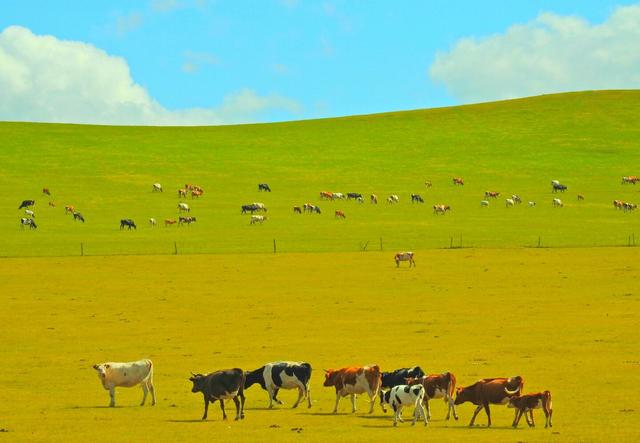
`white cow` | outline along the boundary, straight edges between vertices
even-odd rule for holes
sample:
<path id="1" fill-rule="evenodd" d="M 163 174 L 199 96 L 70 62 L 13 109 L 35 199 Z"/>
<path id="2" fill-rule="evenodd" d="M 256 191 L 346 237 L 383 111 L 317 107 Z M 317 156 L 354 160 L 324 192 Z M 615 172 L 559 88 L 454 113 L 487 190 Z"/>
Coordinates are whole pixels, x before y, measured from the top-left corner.
<path id="1" fill-rule="evenodd" d="M 560 199 L 556 198 L 554 198 L 553 201 L 553 207 L 563 207 L 563 203 Z"/>
<path id="2" fill-rule="evenodd" d="M 489 201 L 487 200 L 482 200 L 480 203 L 481 206 L 484 207 L 488 207 L 489 205 Z"/>
<path id="3" fill-rule="evenodd" d="M 387 202 L 391 204 L 400 202 L 399 201 L 399 199 L 398 195 L 392 194 L 387 198 Z"/>
<path id="4" fill-rule="evenodd" d="M 529 207 L 535 207 L 536 205 L 535 201 L 529 201 L 528 204 Z"/>
<path id="5" fill-rule="evenodd" d="M 153 186 L 153 192 L 163 192 L 162 185 L 159 183 L 154 183 Z"/>
<path id="6" fill-rule="evenodd" d="M 506 206 L 507 207 L 513 207 L 515 203 L 513 199 L 507 199 L 505 200 Z"/>
<path id="7" fill-rule="evenodd" d="M 157 222 L 155 218 L 149 218 L 149 225 L 152 226 L 152 227 L 157 225 Z"/>
<path id="8" fill-rule="evenodd" d="M 521 203 L 522 201 L 520 196 L 513 194 L 515 195 L 512 195 L 511 199 L 516 203 Z"/>
<path id="9" fill-rule="evenodd" d="M 409 261 L 409 267 L 414 266 L 415 268 L 415 262 L 413 257 L 415 253 L 408 251 L 410 252 L 400 252 L 396 254 L 395 253 L 394 259 L 398 268 L 401 261 Z"/>
<path id="10" fill-rule="evenodd" d="M 140 406 L 144 405 L 148 392 L 151 392 L 153 406 L 156 402 L 155 392 L 153 384 L 153 365 L 151 360 L 147 359 L 143 359 L 135 362 L 108 362 L 94 365 L 93 367 L 98 373 L 100 379 L 105 390 L 109 390 L 110 396 L 110 407 L 115 407 L 115 387 L 132 387 L 140 384 L 143 391 L 143 398 Z"/>
<path id="11" fill-rule="evenodd" d="M 342 193 L 337 192 L 332 194 L 332 199 L 344 199 L 346 198 L 344 194 Z"/>
<path id="12" fill-rule="evenodd" d="M 182 211 L 190 212 L 190 207 L 187 205 L 189 204 L 183 203 L 182 202 L 178 204 L 178 208 L 179 212 L 184 212 Z"/>
<path id="13" fill-rule="evenodd" d="M 393 425 L 396 426 L 398 421 L 404 422 L 401 416 L 402 410 L 405 406 L 414 406 L 413 423 L 414 426 L 419 416 L 423 418 L 425 426 L 429 423 L 422 404 L 425 395 L 425 391 L 423 385 L 398 385 L 386 392 L 380 391 L 380 402 L 384 409 L 384 404 L 390 405 L 394 411 L 394 421 Z"/>
<path id="14" fill-rule="evenodd" d="M 250 220 L 250 224 L 254 224 L 257 222 L 259 222 L 261 224 L 265 221 L 267 217 L 262 215 L 252 215 Z"/>
<path id="15" fill-rule="evenodd" d="M 266 207 L 263 203 L 259 202 L 254 202 L 251 204 L 258 208 L 257 210 L 261 210 L 262 211 L 267 212 L 267 208 Z"/>
<path id="16" fill-rule="evenodd" d="M 26 208 L 25 213 L 26 215 L 31 217 L 34 218 L 35 218 L 35 216 L 34 211 L 27 209 Z"/>

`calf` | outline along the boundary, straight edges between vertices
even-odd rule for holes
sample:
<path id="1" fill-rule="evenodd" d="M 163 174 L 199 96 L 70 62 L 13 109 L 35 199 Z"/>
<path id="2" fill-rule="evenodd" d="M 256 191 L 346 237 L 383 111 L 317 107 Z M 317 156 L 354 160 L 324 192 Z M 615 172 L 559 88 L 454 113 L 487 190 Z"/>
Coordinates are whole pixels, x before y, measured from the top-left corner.
<path id="1" fill-rule="evenodd" d="M 351 397 L 352 409 L 352 413 L 356 413 L 356 395 L 366 393 L 370 399 L 370 408 L 369 413 L 373 412 L 375 399 L 380 388 L 381 380 L 381 375 L 379 366 L 375 365 L 360 367 L 348 367 L 336 370 L 333 369 L 325 370 L 325 380 L 323 386 L 327 387 L 334 386 L 336 393 L 336 400 L 333 413 L 337 413 L 338 406 L 340 398 L 348 395 Z"/>
<path id="2" fill-rule="evenodd" d="M 522 377 L 517 376 L 510 378 L 494 378 L 482 379 L 470 386 L 457 388 L 454 404 L 457 405 L 467 402 L 471 402 L 477 406 L 470 423 L 469 426 L 473 426 L 477 415 L 484 408 L 488 418 L 488 427 L 491 427 L 491 420 L 489 404 L 500 404 L 504 405 L 508 403 L 511 397 L 521 394 L 524 383 Z"/>
<path id="3" fill-rule="evenodd" d="M 147 397 L 147 393 L 150 392 L 152 397 L 152 405 L 155 405 L 156 401 L 155 392 L 153 384 L 153 365 L 151 360 L 147 359 L 131 362 L 110 362 L 93 365 L 93 367 L 98 373 L 100 379 L 105 390 L 109 390 L 110 396 L 110 407 L 115 407 L 115 387 L 132 387 L 139 384 L 142 388 L 143 392 L 143 398 L 140 406 L 144 405 Z"/>
<path id="4" fill-rule="evenodd" d="M 421 384 L 425 389 L 424 403 L 426 407 L 428 420 L 431 418 L 429 403 L 431 399 L 443 398 L 448 405 L 448 410 L 446 420 L 449 420 L 452 410 L 455 420 L 458 420 L 458 417 L 453 398 L 453 394 L 455 390 L 456 380 L 455 375 L 447 371 L 446 373 L 426 376 L 422 376 L 418 378 L 407 378 L 406 383 L 410 385 L 417 384 Z"/>
<path id="5" fill-rule="evenodd" d="M 309 386 L 312 369 L 310 364 L 305 362 L 292 362 L 282 361 L 269 363 L 253 371 L 247 371 L 245 374 L 245 380 L 244 389 L 247 389 L 254 384 L 258 383 L 262 388 L 268 392 L 269 398 L 269 408 L 273 408 L 273 401 L 279 404 L 283 404 L 277 397 L 279 389 L 298 389 L 298 398 L 291 408 L 296 408 L 299 404 L 306 397 L 309 409 L 311 406 L 311 400 L 309 392 Z"/>
<path id="6" fill-rule="evenodd" d="M 384 404 L 390 404 L 394 412 L 394 421 L 393 426 L 397 426 L 398 421 L 404 422 L 401 416 L 402 410 L 405 406 L 414 406 L 413 423 L 414 426 L 419 416 L 423 418 L 425 426 L 429 423 L 422 404 L 425 393 L 423 385 L 398 385 L 386 392 L 380 391 L 380 403 L 383 410 L 385 411 Z"/>
<path id="7" fill-rule="evenodd" d="M 244 406 L 245 400 L 244 393 L 245 375 L 242 369 L 236 368 L 217 371 L 206 375 L 198 374 L 193 374 L 189 379 L 193 384 L 192 393 L 202 392 L 204 399 L 204 414 L 201 420 L 206 420 L 209 406 L 209 402 L 213 403 L 219 400 L 224 420 L 228 419 L 224 408 L 224 400 L 233 399 L 236 406 L 236 415 L 235 420 L 244 419 Z M 240 398 L 241 402 L 237 399 Z"/>
<path id="8" fill-rule="evenodd" d="M 548 390 L 541 393 L 523 395 L 518 397 L 512 397 L 509 401 L 508 408 L 516 408 L 516 414 L 512 425 L 515 429 L 524 413 L 525 417 L 530 427 L 534 427 L 535 425 L 533 417 L 533 409 L 541 408 L 545 415 L 545 428 L 552 427 L 552 405 L 551 394 Z M 528 411 L 530 415 L 530 423 L 527 415 Z"/>

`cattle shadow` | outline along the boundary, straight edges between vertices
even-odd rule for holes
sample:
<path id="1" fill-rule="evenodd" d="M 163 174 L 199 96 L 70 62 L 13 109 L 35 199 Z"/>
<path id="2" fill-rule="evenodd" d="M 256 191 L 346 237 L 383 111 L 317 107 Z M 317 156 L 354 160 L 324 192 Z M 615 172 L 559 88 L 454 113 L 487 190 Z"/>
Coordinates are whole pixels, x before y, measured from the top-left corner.
<path id="1" fill-rule="evenodd" d="M 200 423 L 215 422 L 218 420 L 212 420 L 192 419 L 168 419 L 164 421 L 166 422 L 175 423 Z M 219 421 L 224 422 L 224 419 Z"/>
<path id="2" fill-rule="evenodd" d="M 136 406 L 132 405 L 128 406 L 122 406 L 118 405 L 113 407 L 106 405 L 93 405 L 91 406 L 72 406 L 61 408 L 64 409 L 69 409 L 73 410 L 76 409 L 121 409 L 138 408 L 142 408 L 143 406 L 136 405 Z"/>
<path id="3" fill-rule="evenodd" d="M 355 416 L 355 414 L 351 413 L 344 412 L 340 413 L 324 412 L 301 412 L 296 415 L 320 416 Z"/>

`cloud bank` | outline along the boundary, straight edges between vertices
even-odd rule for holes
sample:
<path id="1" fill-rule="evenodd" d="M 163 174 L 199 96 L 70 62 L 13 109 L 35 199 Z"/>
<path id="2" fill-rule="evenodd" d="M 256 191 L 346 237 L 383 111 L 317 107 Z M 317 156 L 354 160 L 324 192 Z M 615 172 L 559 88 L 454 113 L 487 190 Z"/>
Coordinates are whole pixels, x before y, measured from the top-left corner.
<path id="1" fill-rule="evenodd" d="M 604 23 L 593 25 L 581 18 L 544 13 L 530 23 L 511 26 L 505 33 L 479 39 L 463 38 L 450 51 L 438 53 L 429 70 L 431 79 L 444 85 L 454 97 L 464 102 L 474 102 L 504 99 L 566 91 L 601 89 L 631 89 L 640 88 L 640 6 L 618 7 Z"/>
<path id="2" fill-rule="evenodd" d="M 51 36 L 35 36 L 29 29 L 12 25 L 0 33 L 0 120 L 125 125 L 208 125 L 242 123 L 259 121 L 261 113 L 277 110 L 295 115 L 301 112 L 301 106 L 293 100 L 277 95 L 260 96 L 250 89 L 243 89 L 227 95 L 218 107 L 169 110 L 153 99 L 145 89 L 133 80 L 125 58 L 113 56 L 89 44 L 73 41 L 63 41 Z"/>

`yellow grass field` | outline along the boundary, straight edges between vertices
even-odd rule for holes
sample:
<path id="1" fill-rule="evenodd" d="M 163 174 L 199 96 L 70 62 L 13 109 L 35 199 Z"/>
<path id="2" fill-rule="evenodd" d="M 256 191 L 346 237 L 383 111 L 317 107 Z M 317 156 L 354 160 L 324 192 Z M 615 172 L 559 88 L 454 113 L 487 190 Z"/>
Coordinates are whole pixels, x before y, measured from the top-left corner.
<path id="1" fill-rule="evenodd" d="M 640 434 L 640 352 L 640 272 L 636 248 L 587 248 L 583 249 L 483 249 L 431 250 L 416 253 L 417 268 L 396 268 L 390 252 L 349 253 L 37 258 L 0 259 L 2 313 L 0 402 L 0 442 L 43 441 L 75 442 L 250 441 L 426 441 L 637 441 Z M 385 370 L 418 364 L 429 373 L 454 372 L 460 385 L 468 385 L 482 377 L 523 375 L 526 393 L 548 389 L 553 393 L 554 428 L 545 430 L 542 412 L 536 411 L 537 428 L 512 430 L 513 411 L 501 406 L 492 407 L 493 427 L 487 430 L 484 412 L 479 415 L 476 429 L 467 428 L 474 406 L 466 404 L 459 406 L 460 421 L 445 422 L 446 407 L 442 401 L 433 401 L 430 427 L 405 423 L 394 430 L 391 415 L 383 415 L 378 405 L 373 415 L 366 414 L 368 403 L 360 396 L 356 415 L 349 414 L 348 398 L 341 401 L 339 416 L 332 416 L 334 388 L 322 388 L 323 368 L 377 363 Z M 271 360 L 308 360 L 314 367 L 311 385 L 313 408 L 288 409 L 297 395 L 292 391 L 280 392 L 286 406 L 267 411 L 267 394 L 256 385 L 247 391 L 246 420 L 234 423 L 232 402 L 228 402 L 231 420 L 223 423 L 218 404 L 211 406 L 208 421 L 202 422 L 202 395 L 190 393 L 189 373 L 232 367 L 253 369 Z M 108 396 L 91 366 L 97 362 L 141 359 L 153 359 L 158 405 L 138 407 L 142 394 L 139 388 L 117 389 L 117 408 L 108 408 Z"/>

